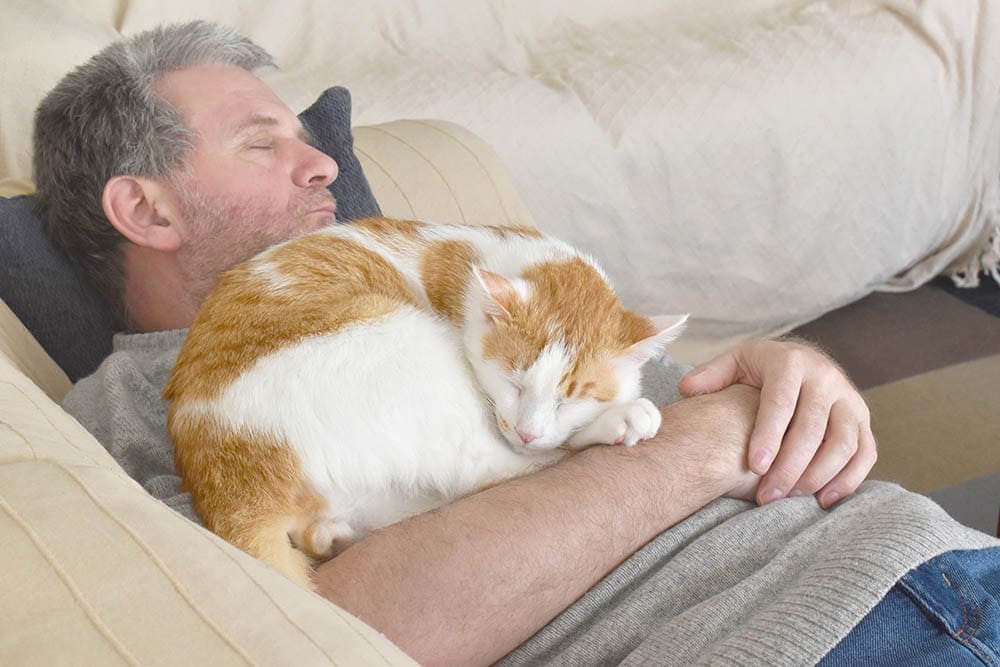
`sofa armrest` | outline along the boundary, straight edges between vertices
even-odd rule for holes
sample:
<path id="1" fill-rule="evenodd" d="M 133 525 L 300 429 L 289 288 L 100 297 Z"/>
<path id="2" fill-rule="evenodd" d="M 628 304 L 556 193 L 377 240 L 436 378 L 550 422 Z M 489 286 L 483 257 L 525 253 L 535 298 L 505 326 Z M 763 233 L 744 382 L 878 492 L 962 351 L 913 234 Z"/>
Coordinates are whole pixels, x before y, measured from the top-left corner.
<path id="1" fill-rule="evenodd" d="M 0 554 L 0 628 L 0 664 L 106 664 L 124 662 L 143 664 L 413 664 L 410 659 L 380 634 L 331 603 L 304 589 L 153 499 L 119 467 L 98 443 L 34 384 L 4 355 L 0 355 Z"/>
<path id="2" fill-rule="evenodd" d="M 453 123 L 437 120 L 399 120 L 383 124 L 353 127 L 356 153 L 383 214 L 388 217 L 444 223 L 536 226 L 528 210 L 518 194 L 506 169 L 493 149 L 476 135 Z"/>
<path id="3" fill-rule="evenodd" d="M 60 402 L 71 387 L 71 382 L 66 375 L 45 351 L 24 325 L 4 302 L 0 299 L 0 352 L 19 370 L 26 375 L 54 401 Z"/>

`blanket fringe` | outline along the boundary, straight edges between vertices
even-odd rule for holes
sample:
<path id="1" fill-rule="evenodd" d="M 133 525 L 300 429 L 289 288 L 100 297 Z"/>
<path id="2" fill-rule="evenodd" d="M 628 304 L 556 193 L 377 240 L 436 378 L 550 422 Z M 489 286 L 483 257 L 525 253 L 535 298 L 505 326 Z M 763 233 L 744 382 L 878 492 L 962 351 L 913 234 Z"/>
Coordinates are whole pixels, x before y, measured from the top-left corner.
<path id="1" fill-rule="evenodd" d="M 973 253 L 966 264 L 954 267 L 949 275 L 955 285 L 962 288 L 977 288 L 980 284 L 980 274 L 986 274 L 992 277 L 995 282 L 1000 286 L 1000 219 L 995 218 L 988 236 L 982 246 Z"/>

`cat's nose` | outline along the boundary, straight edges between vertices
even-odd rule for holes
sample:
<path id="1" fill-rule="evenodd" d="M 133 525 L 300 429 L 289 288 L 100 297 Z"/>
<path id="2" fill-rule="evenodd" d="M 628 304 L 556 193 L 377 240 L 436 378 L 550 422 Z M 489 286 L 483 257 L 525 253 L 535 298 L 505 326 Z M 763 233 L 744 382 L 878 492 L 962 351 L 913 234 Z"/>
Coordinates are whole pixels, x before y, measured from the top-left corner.
<path id="1" fill-rule="evenodd" d="M 540 437 L 535 434 L 518 429 L 517 432 L 519 436 L 524 444 L 529 444 Z"/>

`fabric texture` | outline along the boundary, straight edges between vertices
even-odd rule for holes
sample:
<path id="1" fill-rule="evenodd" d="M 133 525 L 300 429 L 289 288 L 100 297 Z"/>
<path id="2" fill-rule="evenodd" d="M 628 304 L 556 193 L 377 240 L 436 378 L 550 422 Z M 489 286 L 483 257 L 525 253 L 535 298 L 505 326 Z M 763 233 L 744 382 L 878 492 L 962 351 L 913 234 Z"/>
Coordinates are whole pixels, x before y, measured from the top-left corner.
<path id="1" fill-rule="evenodd" d="M 49 241 L 33 208 L 33 196 L 20 196 L 12 198 L 0 198 L 0 300 L 4 301 L 72 381 L 91 374 L 110 352 L 114 325 L 109 307 L 81 273 Z M 300 115 L 301 122 L 311 132 L 316 146 L 338 163 L 339 174 L 329 188 L 338 203 L 336 217 L 340 222 L 382 215 L 353 149 L 350 94 L 344 87 L 333 87 L 324 91 L 316 101 Z"/>
<path id="2" fill-rule="evenodd" d="M 493 148 L 472 132 L 456 124 L 436 119 L 402 119 L 372 126 L 355 126 L 354 131 L 356 152 L 384 214 L 389 217 L 455 224 L 486 224 L 535 227 L 536 223 L 522 201 L 507 171 Z"/>
<path id="3" fill-rule="evenodd" d="M 187 329 L 146 334 L 117 334 L 114 338 L 114 353 L 101 364 L 96 373 L 77 382 L 64 399 L 63 407 L 81 423 L 110 453 L 129 476 L 139 482 L 150 495 L 162 501 L 192 521 L 202 523 L 193 508 L 190 493 L 180 491 L 181 481 L 174 467 L 173 451 L 166 432 L 167 404 L 161 395 L 186 336 Z"/>
<path id="4" fill-rule="evenodd" d="M 284 5 L 262 2 L 200 6 L 129 0 L 113 13 L 97 0 L 87 0 L 72 14 L 52 11 L 47 4 L 16 0 L 5 8 L 0 38 L 15 57 L 0 61 L 0 83 L 19 94 L 0 99 L 0 177 L 10 188 L 30 180 L 30 112 L 59 76 L 113 40 L 170 21 L 204 18 L 230 24 L 272 52 L 281 68 L 261 75 L 296 110 L 311 104 L 334 78 L 353 92 L 356 124 L 383 124 L 401 118 L 439 118 L 465 126 L 496 148 L 533 216 L 546 231 L 592 253 L 605 266 L 627 305 L 649 314 L 692 312 L 688 333 L 677 346 L 677 356 L 693 363 L 738 341 L 785 331 L 875 290 L 910 290 L 949 268 L 986 280 L 1000 253 L 995 227 L 1000 216 L 1000 8 L 994 0 L 859 0 L 833 3 L 816 0 L 750 0 L 730 6 L 693 0 L 605 2 L 562 0 L 547 3 L 439 2 L 415 12 L 411 5 L 381 0 L 360 5 L 342 0 Z M 330 25 L 338 28 L 336 46 L 327 39 Z"/>
<path id="5" fill-rule="evenodd" d="M 997 546 L 1000 541 L 956 523 L 930 500 L 886 482 L 866 482 L 857 493 L 826 512 L 810 498 L 787 499 L 758 509 L 742 501 L 720 499 L 659 536 L 615 570 L 534 637 L 505 658 L 500 665 L 707 665 L 712 664 L 793 666 L 816 663 L 843 638 L 909 569 L 947 550 Z"/>
<path id="6" fill-rule="evenodd" d="M 1000 547 L 988 549 L 946 552 L 908 572 L 864 619 L 819 663 L 819 667 L 871 664 L 919 667 L 1000 665 Z"/>
<path id="7" fill-rule="evenodd" d="M 992 282 L 984 282 L 975 288 L 961 288 L 957 287 L 945 277 L 934 281 L 933 285 L 942 289 L 953 297 L 980 309 L 996 318 L 1000 318 L 1000 281 Z"/>
<path id="8" fill-rule="evenodd" d="M 867 483 L 860 492 L 825 513 L 812 498 L 792 499 L 760 508 L 741 501 L 721 499 L 652 541 L 505 660 L 504 664 L 606 664 L 611 663 L 688 664 L 699 661 L 727 660 L 741 663 L 797 665 L 817 661 L 851 630 L 907 570 L 948 549 L 982 547 L 1000 542 L 958 524 L 930 500 L 886 483 Z M 186 332 L 178 331 L 115 337 L 115 352 L 94 376 L 78 382 L 63 404 L 148 491 L 196 522 L 188 494 L 180 492 L 165 429 L 166 407 L 160 396 Z M 644 368 L 646 394 L 658 404 L 677 399 L 676 384 L 686 367 L 651 363 Z M 829 595 L 830 582 L 836 582 L 838 596 Z"/>

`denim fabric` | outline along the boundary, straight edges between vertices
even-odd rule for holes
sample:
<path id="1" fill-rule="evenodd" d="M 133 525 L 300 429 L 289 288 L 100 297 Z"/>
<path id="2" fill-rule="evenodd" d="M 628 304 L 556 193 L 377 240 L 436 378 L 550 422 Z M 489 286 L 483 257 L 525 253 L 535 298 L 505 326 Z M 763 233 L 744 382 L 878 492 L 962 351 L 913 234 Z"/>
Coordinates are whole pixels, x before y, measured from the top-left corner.
<path id="1" fill-rule="evenodd" d="M 985 549 L 947 552 L 909 571 L 883 599 L 819 664 L 824 666 L 845 665 L 892 665 L 921 666 L 1000 665 L 1000 547 Z"/>

